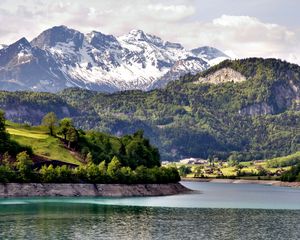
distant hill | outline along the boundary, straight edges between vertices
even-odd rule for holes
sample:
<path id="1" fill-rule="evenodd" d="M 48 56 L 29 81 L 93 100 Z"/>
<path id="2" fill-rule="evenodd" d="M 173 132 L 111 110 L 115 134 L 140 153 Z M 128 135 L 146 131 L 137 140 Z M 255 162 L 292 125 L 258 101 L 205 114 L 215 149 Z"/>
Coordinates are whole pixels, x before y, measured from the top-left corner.
<path id="1" fill-rule="evenodd" d="M 220 158 L 226 158 L 231 155 L 240 160 L 260 159 L 286 155 L 300 150 L 300 66 L 275 59 L 252 58 L 232 61 L 227 60 L 201 73 L 194 75 L 186 75 L 179 80 L 171 82 L 165 88 L 153 90 L 148 92 L 138 91 L 126 91 L 110 94 L 101 93 L 75 88 L 67 89 L 57 94 L 20 92 L 0 92 L 0 108 L 5 110 L 9 119 L 20 122 L 28 121 L 35 124 L 41 122 L 41 116 L 50 111 L 55 111 L 59 117 L 69 116 L 73 118 L 77 126 L 86 129 L 96 129 L 117 135 L 132 133 L 139 129 L 143 129 L 146 135 L 160 150 L 163 160 L 169 160 L 187 157 L 203 157 L 214 156 Z"/>

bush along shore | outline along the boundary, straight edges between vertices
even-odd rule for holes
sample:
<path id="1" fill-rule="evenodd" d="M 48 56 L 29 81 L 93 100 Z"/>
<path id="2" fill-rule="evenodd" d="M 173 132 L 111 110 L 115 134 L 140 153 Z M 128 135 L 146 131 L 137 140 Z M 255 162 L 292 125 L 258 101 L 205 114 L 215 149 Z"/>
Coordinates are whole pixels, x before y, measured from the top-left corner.
<path id="1" fill-rule="evenodd" d="M 0 197 L 15 196 L 42 196 L 51 195 L 74 196 L 78 195 L 83 196 L 109 196 L 166 195 L 178 193 L 188 190 L 179 184 L 180 177 L 176 167 L 161 167 L 160 162 L 160 156 L 158 150 L 150 144 L 148 140 L 143 137 L 143 132 L 139 131 L 132 135 L 126 135 L 122 137 L 117 137 L 94 131 L 85 132 L 74 127 L 72 119 L 66 118 L 58 121 L 54 113 L 47 114 L 42 121 L 42 126 L 33 127 L 9 123 L 9 131 L 6 131 L 6 123 L 3 112 L 0 112 Z M 49 159 L 42 155 L 47 149 L 46 145 L 48 140 L 50 145 L 57 144 L 57 148 L 73 156 L 76 161 L 67 163 L 62 160 L 51 159 L 52 154 L 47 152 Z M 30 139 L 35 140 L 43 145 L 23 145 L 24 141 L 30 144 Z M 7 132 L 11 131 L 12 135 Z"/>
<path id="2" fill-rule="evenodd" d="M 170 167 L 160 167 L 156 166 L 152 168 L 147 168 L 143 166 L 139 166 L 133 170 L 128 166 L 121 166 L 121 164 L 117 157 L 114 157 L 108 165 L 103 161 L 97 165 L 91 162 L 85 165 L 82 165 L 75 168 L 68 167 L 67 165 L 53 167 L 51 164 L 48 166 L 44 165 L 39 169 L 32 169 L 32 161 L 26 152 L 21 152 L 16 157 L 16 163 L 13 165 L 7 164 L 0 166 L 0 182 L 5 183 L 13 182 L 24 183 L 32 182 L 37 183 L 107 183 L 137 184 L 140 183 L 146 184 L 155 183 L 176 183 L 180 181 L 180 177 L 176 168 Z"/>

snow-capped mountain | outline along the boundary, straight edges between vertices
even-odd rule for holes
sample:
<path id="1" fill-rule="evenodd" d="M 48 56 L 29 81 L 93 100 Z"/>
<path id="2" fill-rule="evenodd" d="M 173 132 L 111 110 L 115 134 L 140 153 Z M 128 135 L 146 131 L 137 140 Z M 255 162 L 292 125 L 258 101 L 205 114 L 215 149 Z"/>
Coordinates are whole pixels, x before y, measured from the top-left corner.
<path id="1" fill-rule="evenodd" d="M 209 65 L 212 66 L 217 64 L 229 58 L 226 54 L 215 48 L 207 46 L 203 46 L 205 47 L 201 47 L 191 50 L 192 53 L 199 58 L 200 58 L 208 62 Z"/>
<path id="2" fill-rule="evenodd" d="M 207 47 L 198 48 L 190 51 L 185 49 L 181 44 L 165 41 L 156 36 L 148 34 L 140 30 L 132 30 L 128 34 L 118 37 L 107 35 L 94 31 L 87 34 L 62 26 L 58 26 L 45 31 L 30 42 L 23 38 L 8 46 L 0 47 L 0 88 L 6 90 L 27 90 L 56 92 L 65 88 L 75 86 L 100 91 L 112 92 L 120 90 L 135 89 L 147 90 L 164 86 L 170 81 L 177 79 L 181 76 L 190 73 L 195 74 L 229 57 L 215 48 Z"/>

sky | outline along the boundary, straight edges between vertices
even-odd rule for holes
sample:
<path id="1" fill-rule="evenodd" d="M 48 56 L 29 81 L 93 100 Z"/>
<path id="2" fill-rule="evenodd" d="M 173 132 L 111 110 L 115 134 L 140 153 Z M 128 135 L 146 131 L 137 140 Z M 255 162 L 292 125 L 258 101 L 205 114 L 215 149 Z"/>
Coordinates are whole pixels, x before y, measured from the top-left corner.
<path id="1" fill-rule="evenodd" d="M 5 44 L 13 43 L 22 37 L 31 40 L 43 31 L 56 25 L 65 25 L 85 33 L 95 30 L 100 32 L 117 36 L 125 34 L 134 29 L 140 29 L 148 33 L 156 35 L 165 40 L 181 43 L 185 48 L 190 49 L 202 46 L 210 46 L 218 48 L 234 58 L 259 57 L 274 57 L 300 64 L 300 16 L 299 12 L 300 6 L 300 0 L 71 0 L 0 0 L 0 43 Z"/>

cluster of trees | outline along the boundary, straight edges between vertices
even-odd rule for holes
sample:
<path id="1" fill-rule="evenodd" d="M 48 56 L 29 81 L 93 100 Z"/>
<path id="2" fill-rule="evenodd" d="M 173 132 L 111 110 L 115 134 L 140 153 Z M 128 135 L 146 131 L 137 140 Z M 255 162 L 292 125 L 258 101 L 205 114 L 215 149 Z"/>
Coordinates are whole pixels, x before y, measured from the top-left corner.
<path id="1" fill-rule="evenodd" d="M 283 181 L 287 181 L 291 182 L 296 181 L 300 181 L 300 164 L 296 164 L 298 165 L 292 167 L 291 170 L 288 171 L 282 174 L 281 179 Z"/>
<path id="2" fill-rule="evenodd" d="M 296 181 L 300 182 L 300 163 L 298 163 L 298 164 L 294 166 L 288 171 L 282 174 L 281 179 L 281 181 L 289 182 L 293 182 Z"/>
<path id="3" fill-rule="evenodd" d="M 26 151 L 25 151 L 18 153 L 16 157 L 16 161 L 13 161 L 12 155 L 11 157 L 8 152 L 4 153 L 1 159 L 0 166 L 0 182 L 28 182 L 31 180 L 33 180 L 33 176 L 32 167 L 33 162 L 30 157 Z"/>
<path id="4" fill-rule="evenodd" d="M 51 136 L 55 136 L 59 135 L 62 136 L 64 141 L 68 143 L 68 147 L 71 148 L 74 144 L 76 145 L 78 141 L 79 137 L 79 132 L 75 127 L 71 118 L 64 118 L 59 121 L 55 113 L 54 112 L 50 112 L 45 115 L 42 120 L 42 125 L 46 127 L 48 129 L 49 133 Z"/>
<path id="5" fill-rule="evenodd" d="M 0 166 L 0 182 L 31 182 L 54 183 L 117 183 L 126 184 L 149 183 L 175 183 L 181 180 L 176 168 L 170 167 L 159 167 L 147 168 L 142 165 L 133 170 L 128 166 L 123 166 L 117 157 L 114 157 L 108 164 L 104 161 L 97 165 L 93 163 L 91 157 L 88 164 L 73 168 L 71 168 L 65 165 L 61 166 L 53 167 L 53 165 L 43 166 L 39 169 L 32 169 L 32 161 L 29 155 L 25 152 L 20 152 L 16 158 L 16 162 L 12 164 L 9 158 L 11 157 L 6 153 L 2 159 Z"/>
<path id="6" fill-rule="evenodd" d="M 107 165 L 115 155 L 119 158 L 123 166 L 128 166 L 133 169 L 142 165 L 148 168 L 160 166 L 160 155 L 158 149 L 150 144 L 149 140 L 144 138 L 144 134 L 142 130 L 137 131 L 132 135 L 126 135 L 120 138 L 99 132 L 93 131 L 85 131 L 78 129 L 76 129 L 71 118 L 63 118 L 62 120 L 58 121 L 54 112 L 50 112 L 44 116 L 42 123 L 48 130 L 50 135 L 55 136 L 61 136 L 62 140 L 67 143 L 67 146 L 81 153 L 81 156 L 87 163 L 89 158 L 93 159 L 93 163 L 98 164 L 105 159 Z"/>

